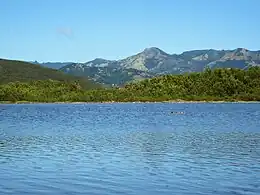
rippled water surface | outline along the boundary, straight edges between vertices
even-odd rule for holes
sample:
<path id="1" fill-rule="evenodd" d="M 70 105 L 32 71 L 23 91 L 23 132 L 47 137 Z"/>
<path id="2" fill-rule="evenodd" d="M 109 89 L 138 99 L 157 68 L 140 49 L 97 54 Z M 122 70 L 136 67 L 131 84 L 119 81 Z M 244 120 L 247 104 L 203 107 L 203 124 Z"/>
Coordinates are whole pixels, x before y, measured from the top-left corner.
<path id="1" fill-rule="evenodd" d="M 61 195 L 83 194 L 98 195 L 127 194 L 140 195 L 206 194 L 232 194 L 236 195 L 243 194 L 260 195 L 260 104 L 238 104 L 234 103 L 214 104 L 183 104 L 160 103 L 152 104 L 116 103 L 114 104 L 48 104 L 0 105 L 0 194 Z M 185 112 L 178 115 L 174 112 Z"/>

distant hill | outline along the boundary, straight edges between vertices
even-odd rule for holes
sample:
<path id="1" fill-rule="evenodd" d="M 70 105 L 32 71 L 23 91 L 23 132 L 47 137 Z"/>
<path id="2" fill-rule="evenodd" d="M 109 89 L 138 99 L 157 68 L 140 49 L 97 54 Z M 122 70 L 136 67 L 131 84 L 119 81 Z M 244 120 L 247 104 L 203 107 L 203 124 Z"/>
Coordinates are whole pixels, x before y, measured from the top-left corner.
<path id="1" fill-rule="evenodd" d="M 58 70 L 43 67 L 39 65 L 33 64 L 26 62 L 11 60 L 0 59 L 0 84 L 4 84 L 6 83 L 18 81 L 23 82 L 27 82 L 37 80 L 45 80 L 49 79 L 54 80 L 68 82 L 78 82 L 86 89 L 90 89 L 95 88 L 101 86 L 86 78 L 77 77 L 75 76 L 66 74 Z"/>
<path id="2" fill-rule="evenodd" d="M 87 76 L 96 81 L 100 81 L 102 83 L 120 85 L 135 80 L 136 78 L 143 79 L 153 77 L 157 75 L 176 74 L 181 74 L 191 72 L 202 72 L 206 67 L 210 67 L 211 69 L 222 68 L 233 68 L 248 69 L 249 66 L 260 66 L 260 51 L 251 51 L 243 48 L 239 48 L 232 50 L 216 50 L 212 49 L 204 50 L 198 50 L 186 51 L 180 54 L 169 54 L 156 47 L 145 48 L 142 52 L 120 60 L 108 60 L 100 58 L 84 63 L 75 63 L 69 64 L 61 68 L 60 70 L 66 73 L 74 75 L 80 75 Z M 132 75 L 130 76 L 124 76 L 126 75 Z"/>
<path id="3" fill-rule="evenodd" d="M 144 71 L 131 68 L 127 69 L 121 68 L 115 68 L 107 66 L 103 67 L 97 67 L 85 66 L 83 69 L 82 64 L 80 64 L 74 63 L 76 64 L 69 65 L 61 68 L 60 70 L 66 73 L 78 76 L 85 76 L 90 78 L 94 81 L 101 84 L 112 86 L 116 85 L 117 86 L 121 86 L 129 82 L 142 80 L 147 78 L 151 78 L 155 76 L 155 74 Z"/>
<path id="4" fill-rule="evenodd" d="M 29 62 L 31 63 L 40 65 L 44 67 L 55 69 L 59 69 L 69 64 L 71 64 L 74 62 L 48 62 L 40 63 L 36 61 L 32 61 L 34 62 Z"/>

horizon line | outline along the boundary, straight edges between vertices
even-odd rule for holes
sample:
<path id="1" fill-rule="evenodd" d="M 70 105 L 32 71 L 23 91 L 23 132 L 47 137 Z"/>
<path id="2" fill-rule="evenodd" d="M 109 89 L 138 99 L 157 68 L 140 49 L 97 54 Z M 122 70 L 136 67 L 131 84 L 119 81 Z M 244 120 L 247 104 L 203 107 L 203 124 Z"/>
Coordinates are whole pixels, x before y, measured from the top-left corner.
<path id="1" fill-rule="evenodd" d="M 209 50 L 222 51 L 234 51 L 238 49 L 244 49 L 251 52 L 260 52 L 260 48 L 259 50 L 252 50 L 248 49 L 245 47 L 238 47 L 231 49 L 221 49 L 207 48 L 195 49 L 185 50 L 180 53 L 169 53 L 162 49 L 158 47 L 152 46 L 151 47 L 147 47 L 141 50 L 140 50 L 134 54 L 131 54 L 125 57 L 116 59 L 107 59 L 100 57 L 96 57 L 91 59 L 93 60 L 85 60 L 84 62 L 74 61 L 56 61 L 58 60 L 52 61 L 46 61 L 32 60 L 28 60 L 16 58 L 10 58 L 0 57 L 0 60 L 9 60 L 27 62 L 32 63 L 36 62 L 40 64 L 47 63 L 86 63 L 97 59 L 101 59 L 111 61 L 116 61 L 127 58 L 131 56 L 133 56 L 143 52 L 144 50 L 149 49 L 155 48 L 160 50 L 164 52 L 169 55 L 180 55 L 186 52 L 197 51 Z"/>

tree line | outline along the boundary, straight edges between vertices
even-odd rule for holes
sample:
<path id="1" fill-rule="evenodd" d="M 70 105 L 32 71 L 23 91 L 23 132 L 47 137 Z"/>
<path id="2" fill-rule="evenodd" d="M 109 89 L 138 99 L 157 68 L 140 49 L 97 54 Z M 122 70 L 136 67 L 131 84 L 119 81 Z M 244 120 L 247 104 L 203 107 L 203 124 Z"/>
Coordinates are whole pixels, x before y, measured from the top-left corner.
<path id="1" fill-rule="evenodd" d="M 214 101 L 218 100 L 229 101 L 260 101 L 260 67 L 251 67 L 247 70 L 235 69 L 214 69 L 216 70 L 207 69 L 203 72 L 197 73 L 192 73 L 180 75 L 166 75 L 144 80 L 139 82 L 126 84 L 124 87 L 118 88 L 100 88 L 87 90 L 78 82 L 66 82 L 54 80 L 39 80 L 27 82 L 12 82 L 0 85 L 0 101 L 6 101 L 15 102 L 19 101 L 40 102 L 102 102 L 113 101 L 120 102 L 139 101 L 143 102 L 148 101 L 172 101 L 176 100 L 199 101 Z"/>

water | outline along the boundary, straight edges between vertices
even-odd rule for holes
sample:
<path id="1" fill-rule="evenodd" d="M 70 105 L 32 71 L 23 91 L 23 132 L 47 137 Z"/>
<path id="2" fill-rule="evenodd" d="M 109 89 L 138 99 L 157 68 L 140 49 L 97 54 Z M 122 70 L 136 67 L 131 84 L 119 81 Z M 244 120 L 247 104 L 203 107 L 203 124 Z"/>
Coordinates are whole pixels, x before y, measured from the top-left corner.
<path id="1" fill-rule="evenodd" d="M 126 103 L 116 104 L 39 104 L 17 105 L 0 105 L 0 194 L 58 195 L 87 194 L 95 195 L 130 194 L 152 195 L 156 194 L 163 195 L 181 194 L 186 195 L 196 194 L 203 195 L 216 194 L 253 195 L 260 194 L 260 104 L 237 104 L 233 103 L 215 104 L 183 104 L 158 103 L 140 104 Z M 172 111 L 184 112 L 184 114 L 171 113 Z"/>

